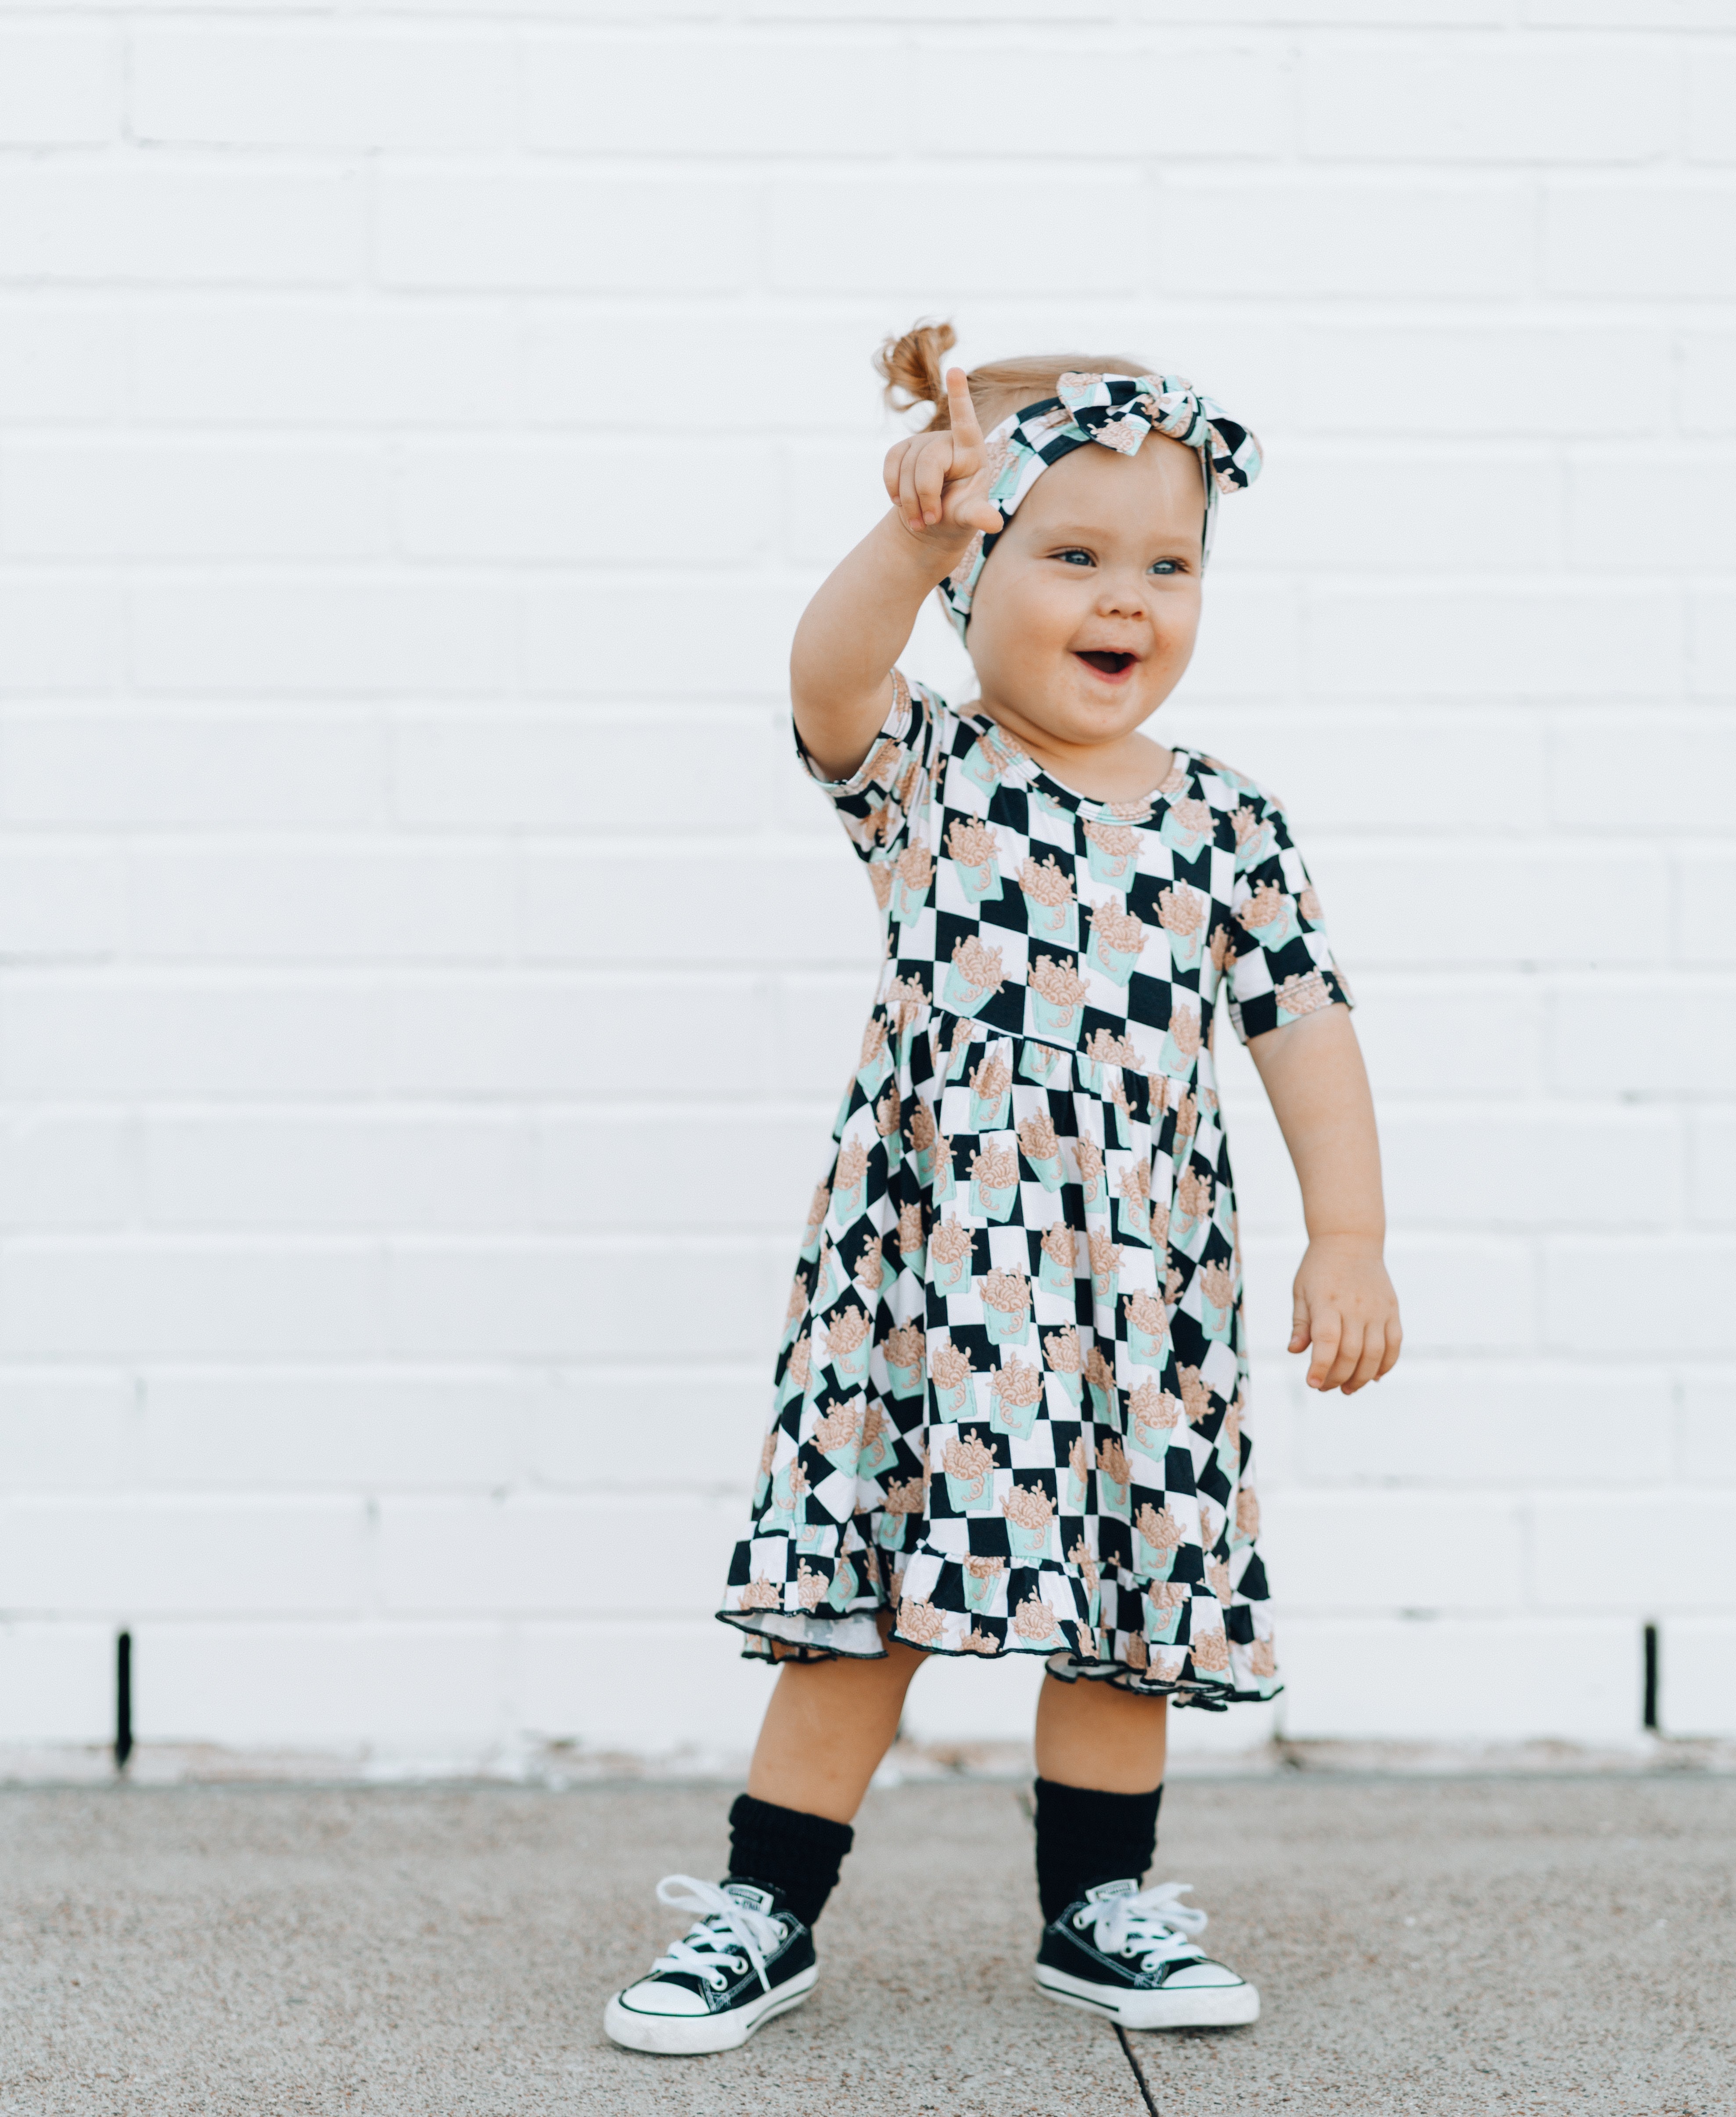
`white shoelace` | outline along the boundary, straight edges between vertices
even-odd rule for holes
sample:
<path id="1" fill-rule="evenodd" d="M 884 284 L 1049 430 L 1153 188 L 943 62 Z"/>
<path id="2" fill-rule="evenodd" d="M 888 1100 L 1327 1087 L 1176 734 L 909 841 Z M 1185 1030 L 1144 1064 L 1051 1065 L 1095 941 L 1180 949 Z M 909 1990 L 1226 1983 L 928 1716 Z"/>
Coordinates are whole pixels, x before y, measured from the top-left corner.
<path id="1" fill-rule="evenodd" d="M 721 1986 L 725 1966 L 739 1973 L 751 1963 L 764 1990 L 770 1990 L 764 1957 L 783 1937 L 773 1919 L 715 1885 L 685 1875 L 665 1876 L 657 1885 L 657 1900 L 675 1908 L 698 1912 L 699 1921 L 652 1964 L 652 1976 L 665 1971 L 698 1975 L 715 1986 Z"/>
<path id="2" fill-rule="evenodd" d="M 1203 1932 L 1209 1921 L 1205 1911 L 1181 1904 L 1180 1898 L 1192 1890 L 1191 1884 L 1166 1883 L 1135 1894 L 1100 1899 L 1075 1916 L 1075 1925 L 1092 1926 L 1096 1945 L 1105 1954 L 1144 1953 L 1140 1967 L 1149 1972 L 1165 1960 L 1185 1953 L 1198 1953 L 1186 1938 Z"/>

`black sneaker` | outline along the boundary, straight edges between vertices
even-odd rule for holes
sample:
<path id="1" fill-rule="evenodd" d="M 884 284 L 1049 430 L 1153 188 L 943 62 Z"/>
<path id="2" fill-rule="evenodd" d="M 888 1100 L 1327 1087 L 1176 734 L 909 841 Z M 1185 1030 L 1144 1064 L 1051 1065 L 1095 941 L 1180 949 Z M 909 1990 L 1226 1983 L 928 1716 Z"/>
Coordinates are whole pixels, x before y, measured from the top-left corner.
<path id="1" fill-rule="evenodd" d="M 1257 2020 L 1260 2004 L 1256 1989 L 1223 1965 L 1205 1956 L 1188 1936 L 1204 1930 L 1209 1915 L 1178 1901 L 1192 1885 L 1167 1883 L 1141 1893 L 1136 1879 L 1128 1879 L 1094 1887 L 1045 1927 L 1035 1969 L 1036 1981 L 1052 1999 L 1108 2016 L 1127 2028 L 1149 2029 L 1241 2025 Z"/>
<path id="2" fill-rule="evenodd" d="M 633 2050 L 661 2054 L 701 2055 L 736 2048 L 764 2022 L 801 2004 L 817 1982 L 816 1959 L 811 1930 L 785 1906 L 780 1891 L 736 1879 L 716 1886 L 685 1875 L 671 1875 L 658 1884 L 659 1902 L 702 1914 L 695 1926 L 654 1962 L 646 1977 L 610 1998 L 605 2012 L 605 2031 L 614 2041 Z"/>

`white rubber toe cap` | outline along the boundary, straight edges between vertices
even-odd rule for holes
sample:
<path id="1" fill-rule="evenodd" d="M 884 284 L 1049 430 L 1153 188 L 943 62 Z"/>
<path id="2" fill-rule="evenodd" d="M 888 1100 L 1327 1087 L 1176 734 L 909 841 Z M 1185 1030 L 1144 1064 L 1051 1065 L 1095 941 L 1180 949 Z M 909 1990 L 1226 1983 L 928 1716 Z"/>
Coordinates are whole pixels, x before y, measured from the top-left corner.
<path id="1" fill-rule="evenodd" d="M 621 2005 L 636 2013 L 666 2018 L 698 2017 L 708 2013 L 702 1998 L 689 1987 L 653 1978 L 643 1980 L 623 1991 L 619 1996 Z"/>

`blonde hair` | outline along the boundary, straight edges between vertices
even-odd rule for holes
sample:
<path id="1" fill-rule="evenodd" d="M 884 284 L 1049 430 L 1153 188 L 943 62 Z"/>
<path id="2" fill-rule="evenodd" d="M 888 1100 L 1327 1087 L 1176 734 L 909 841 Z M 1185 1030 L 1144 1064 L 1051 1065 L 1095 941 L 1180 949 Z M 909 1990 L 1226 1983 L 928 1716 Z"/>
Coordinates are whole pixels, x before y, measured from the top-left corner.
<path id="1" fill-rule="evenodd" d="M 1143 375 L 1153 371 L 1151 363 L 1137 356 L 1118 353 L 1066 353 L 1031 356 L 986 363 L 969 371 L 966 382 L 981 425 L 986 431 L 1011 411 L 1056 394 L 1060 376 L 1070 371 Z M 873 366 L 884 381 L 886 399 L 900 412 L 926 403 L 933 408 L 927 431 L 940 431 L 951 427 L 945 384 L 945 357 L 957 340 L 950 322 L 922 321 L 898 338 L 886 338 L 875 356 Z"/>

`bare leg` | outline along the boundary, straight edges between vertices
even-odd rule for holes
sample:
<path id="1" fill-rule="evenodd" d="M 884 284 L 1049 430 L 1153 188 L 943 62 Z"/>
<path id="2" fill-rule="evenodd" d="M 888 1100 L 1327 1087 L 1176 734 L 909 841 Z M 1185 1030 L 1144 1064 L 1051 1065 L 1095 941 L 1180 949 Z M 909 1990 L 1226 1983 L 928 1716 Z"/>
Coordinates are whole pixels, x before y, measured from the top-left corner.
<path id="1" fill-rule="evenodd" d="M 908 1685 L 926 1656 L 901 1642 L 888 1641 L 886 1660 L 839 1658 L 811 1663 L 786 1661 L 780 1672 L 752 1760 L 746 1791 L 757 1800 L 845 1824 L 853 1820 L 874 1771 L 896 1736 Z M 891 1613 L 882 1612 L 880 1626 L 883 1640 L 891 1627 Z"/>
<path id="2" fill-rule="evenodd" d="M 1138 1695 L 1103 1681 L 1045 1678 L 1041 1686 L 1035 1725 L 1036 1764 L 1039 1778 L 1057 1784 L 1108 1792 L 1147 1793 L 1162 1783 L 1165 1766 L 1167 1721 L 1165 1698 Z"/>

